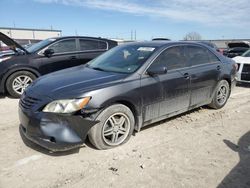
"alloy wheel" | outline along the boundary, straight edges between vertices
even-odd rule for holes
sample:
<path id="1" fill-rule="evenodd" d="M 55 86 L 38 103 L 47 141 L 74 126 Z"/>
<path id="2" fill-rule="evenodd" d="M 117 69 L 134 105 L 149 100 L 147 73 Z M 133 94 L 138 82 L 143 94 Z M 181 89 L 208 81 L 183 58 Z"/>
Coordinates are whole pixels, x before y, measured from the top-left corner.
<path id="1" fill-rule="evenodd" d="M 105 123 L 102 130 L 102 136 L 105 143 L 111 146 L 113 146 L 121 144 L 127 137 L 129 133 L 131 127 L 129 118 L 123 113 L 115 113 L 108 118 Z"/>
<path id="2" fill-rule="evenodd" d="M 228 93 L 227 88 L 226 86 L 222 85 L 217 92 L 217 102 L 221 105 L 222 105 L 226 102 Z"/>
<path id="3" fill-rule="evenodd" d="M 21 95 L 28 86 L 29 85 L 31 84 L 33 80 L 28 76 L 26 75 L 21 75 L 17 77 L 13 80 L 12 85 L 13 90 L 16 92 L 16 93 Z"/>

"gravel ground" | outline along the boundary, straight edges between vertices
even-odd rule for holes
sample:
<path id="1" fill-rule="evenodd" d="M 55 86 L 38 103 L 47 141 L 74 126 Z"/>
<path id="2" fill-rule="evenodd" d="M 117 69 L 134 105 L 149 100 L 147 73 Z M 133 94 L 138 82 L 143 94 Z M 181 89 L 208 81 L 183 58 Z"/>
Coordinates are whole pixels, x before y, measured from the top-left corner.
<path id="1" fill-rule="evenodd" d="M 96 150 L 89 144 L 85 147 L 68 152 L 58 153 L 50 153 L 36 145 L 21 139 L 18 129 L 19 123 L 17 111 L 18 100 L 2 96 L 0 100 L 0 188 L 35 187 L 115 187 L 225 187 L 250 187 L 250 87 L 243 86 L 235 88 L 226 106 L 222 109 L 216 111 L 208 108 L 200 108 L 193 111 L 150 126 L 132 136 L 129 142 L 122 146 L 114 149 L 103 151 Z"/>

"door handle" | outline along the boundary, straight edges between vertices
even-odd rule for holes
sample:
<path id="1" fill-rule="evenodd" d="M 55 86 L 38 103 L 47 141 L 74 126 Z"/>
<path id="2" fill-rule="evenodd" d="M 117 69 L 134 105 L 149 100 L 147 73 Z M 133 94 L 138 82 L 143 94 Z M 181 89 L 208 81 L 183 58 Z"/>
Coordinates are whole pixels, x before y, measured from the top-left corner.
<path id="1" fill-rule="evenodd" d="M 185 79 L 189 79 L 190 78 L 189 73 L 184 73 L 184 75 L 183 75 Z"/>
<path id="2" fill-rule="evenodd" d="M 73 60 L 77 59 L 77 57 L 75 56 L 70 56 L 70 59 Z"/>
<path id="3" fill-rule="evenodd" d="M 219 64 L 217 67 L 218 72 L 219 71 L 221 70 L 221 66 Z"/>

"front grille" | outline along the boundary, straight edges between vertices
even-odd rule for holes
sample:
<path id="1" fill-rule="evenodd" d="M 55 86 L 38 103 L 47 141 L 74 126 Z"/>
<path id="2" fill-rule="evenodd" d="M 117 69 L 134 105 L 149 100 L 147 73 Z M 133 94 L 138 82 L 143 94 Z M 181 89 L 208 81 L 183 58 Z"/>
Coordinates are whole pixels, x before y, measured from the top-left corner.
<path id="1" fill-rule="evenodd" d="M 22 108 L 26 109 L 30 109 L 31 108 L 41 100 L 39 99 L 38 99 L 24 95 L 23 95 L 20 100 L 20 104 Z"/>
<path id="2" fill-rule="evenodd" d="M 250 72 L 249 74 L 243 73 L 242 72 L 241 79 L 241 80 L 250 81 Z"/>
<path id="3" fill-rule="evenodd" d="M 243 67 L 242 72 L 246 73 L 250 73 L 250 64 L 244 64 Z"/>
<path id="4" fill-rule="evenodd" d="M 250 81 L 250 65 L 248 64 L 244 64 L 243 67 L 241 75 L 241 80 Z"/>

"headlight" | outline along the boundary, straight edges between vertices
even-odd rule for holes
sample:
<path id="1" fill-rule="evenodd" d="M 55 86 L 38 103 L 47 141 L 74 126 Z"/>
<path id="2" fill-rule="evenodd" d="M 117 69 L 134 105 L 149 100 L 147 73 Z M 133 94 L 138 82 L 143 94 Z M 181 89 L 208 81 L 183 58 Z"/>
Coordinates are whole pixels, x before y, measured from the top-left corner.
<path id="1" fill-rule="evenodd" d="M 11 56 L 7 57 L 0 58 L 0 62 L 3 62 L 11 58 Z"/>
<path id="2" fill-rule="evenodd" d="M 75 112 L 85 107 L 88 103 L 91 98 L 92 97 L 84 97 L 86 98 L 79 99 L 75 99 L 61 100 L 57 100 L 52 102 L 48 104 L 44 107 L 43 112 L 61 113 L 70 113 Z"/>

